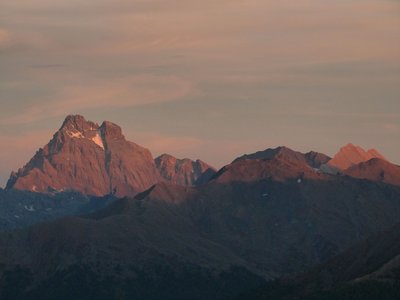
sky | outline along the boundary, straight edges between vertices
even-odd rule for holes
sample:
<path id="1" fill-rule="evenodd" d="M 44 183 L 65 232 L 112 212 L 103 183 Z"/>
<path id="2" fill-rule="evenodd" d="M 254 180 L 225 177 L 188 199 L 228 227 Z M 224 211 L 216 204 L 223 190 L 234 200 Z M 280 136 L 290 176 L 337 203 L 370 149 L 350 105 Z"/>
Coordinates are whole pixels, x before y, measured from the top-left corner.
<path id="1" fill-rule="evenodd" d="M 282 145 L 301 151 L 313 150 L 332 155 L 348 141 L 366 148 L 376 148 L 393 162 L 400 164 L 400 1 L 394 0 L 282 0 L 278 1 L 262 0 L 31 0 L 0 1 L 0 186 L 4 184 L 11 171 L 23 166 L 39 147 L 46 145 L 67 114 L 80 114 L 97 123 L 109 120 L 121 126 L 127 138 L 150 149 L 154 155 L 169 153 L 178 157 L 199 158 L 217 167 L 221 167 L 240 155 Z"/>

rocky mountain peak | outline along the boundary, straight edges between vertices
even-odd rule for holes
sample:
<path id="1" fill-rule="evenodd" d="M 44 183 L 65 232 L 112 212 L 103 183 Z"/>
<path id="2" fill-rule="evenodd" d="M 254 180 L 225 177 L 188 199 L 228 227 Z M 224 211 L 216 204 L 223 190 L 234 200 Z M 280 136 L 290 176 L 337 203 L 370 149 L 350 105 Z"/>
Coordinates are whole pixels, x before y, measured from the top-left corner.
<path id="1" fill-rule="evenodd" d="M 100 127 L 96 123 L 89 121 L 87 121 L 83 116 L 79 115 L 68 115 L 65 119 L 60 129 L 61 131 L 64 130 L 68 130 L 72 132 L 80 132 L 82 133 L 86 131 L 92 130 L 96 130 Z"/>
<path id="2" fill-rule="evenodd" d="M 86 120 L 82 115 L 68 115 L 60 127 L 48 144 L 38 150 L 32 159 L 22 168 L 12 174 L 7 184 L 7 189 L 16 189 L 37 192 L 55 192 L 69 190 L 77 191 L 87 195 L 99 196 L 113 194 L 119 197 L 136 195 L 162 180 L 179 185 L 194 185 L 207 182 L 215 173 L 215 169 L 200 160 L 193 161 L 189 159 L 177 159 L 169 155 L 164 155 L 154 160 L 149 150 L 125 139 L 120 126 L 109 121 L 104 121 L 100 126 L 96 123 Z"/>
<path id="3" fill-rule="evenodd" d="M 155 159 L 156 166 L 159 171 L 161 176 L 168 182 L 178 185 L 187 185 L 191 186 L 205 183 L 215 174 L 216 170 L 212 167 L 204 162 L 200 160 L 193 161 L 187 158 L 182 159 L 178 159 L 171 155 L 167 154 L 163 154 Z"/>
<path id="4" fill-rule="evenodd" d="M 158 182 L 160 177 L 156 168 L 150 151 L 136 144 L 126 141 L 119 126 L 111 122 L 106 121 L 99 127 L 96 123 L 86 120 L 82 115 L 68 115 L 60 128 L 54 135 L 51 141 L 37 152 L 33 158 L 22 168 L 11 176 L 6 188 L 10 188 L 40 192 L 49 192 L 69 190 L 77 191 L 88 195 L 101 196 L 109 194 L 114 194 L 118 196 L 132 196 Z"/>
<path id="5" fill-rule="evenodd" d="M 353 143 L 348 143 L 348 144 L 340 148 L 339 152 L 326 164 L 333 168 L 340 170 L 345 170 L 353 166 L 362 162 L 365 162 L 373 158 L 377 158 L 384 159 L 384 158 L 377 150 L 373 149 L 366 151 L 361 147 L 351 144 Z"/>

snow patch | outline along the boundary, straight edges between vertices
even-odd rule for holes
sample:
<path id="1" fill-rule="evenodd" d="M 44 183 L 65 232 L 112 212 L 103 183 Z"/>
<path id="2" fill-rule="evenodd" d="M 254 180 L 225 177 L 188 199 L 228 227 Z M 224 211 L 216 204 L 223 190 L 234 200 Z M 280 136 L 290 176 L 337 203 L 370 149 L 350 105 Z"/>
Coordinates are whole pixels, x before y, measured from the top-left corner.
<path id="1" fill-rule="evenodd" d="M 302 179 L 299 178 L 297 181 L 297 183 L 300 183 L 298 184 L 302 183 Z"/>
<path id="2" fill-rule="evenodd" d="M 79 131 L 77 132 L 66 131 L 66 132 L 70 137 L 75 138 L 84 138 L 83 134 L 80 132 Z"/>
<path id="3" fill-rule="evenodd" d="M 96 132 L 96 134 L 91 140 L 100 147 L 104 150 L 104 146 L 103 141 L 99 133 L 100 132 Z"/>
<path id="4" fill-rule="evenodd" d="M 23 207 L 28 211 L 32 212 L 36 210 L 35 209 L 34 210 L 33 205 L 28 206 L 26 205 Z"/>
<path id="5" fill-rule="evenodd" d="M 35 185 L 33 185 L 31 189 L 33 192 L 37 192 L 38 190 L 37 191 L 37 186 Z"/>

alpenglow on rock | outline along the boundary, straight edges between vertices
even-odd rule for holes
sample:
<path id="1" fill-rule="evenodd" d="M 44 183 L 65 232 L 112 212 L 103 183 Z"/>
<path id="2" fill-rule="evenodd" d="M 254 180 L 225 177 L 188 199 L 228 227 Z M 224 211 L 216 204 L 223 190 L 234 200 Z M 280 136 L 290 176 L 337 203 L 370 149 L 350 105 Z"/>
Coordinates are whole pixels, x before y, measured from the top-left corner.
<path id="1" fill-rule="evenodd" d="M 381 155 L 378 151 L 374 149 L 370 149 L 366 151 L 362 148 L 360 146 L 356 146 L 350 143 L 339 149 L 341 150 L 327 163 L 327 166 L 331 168 L 339 171 L 343 171 L 353 166 L 363 162 L 369 161 L 370 159 L 377 158 L 382 160 L 386 160 L 383 155 Z"/>
<path id="2" fill-rule="evenodd" d="M 106 121 L 99 125 L 89 121 L 79 115 L 70 115 L 65 120 L 61 127 L 54 135 L 50 142 L 36 153 L 32 159 L 21 169 L 12 174 L 7 184 L 8 189 L 12 188 L 37 192 L 47 192 L 69 190 L 74 190 L 89 195 L 100 196 L 113 193 L 117 196 L 132 196 L 159 182 L 160 178 L 150 151 L 132 142 L 126 140 L 120 127 L 113 123 Z"/>
<path id="3" fill-rule="evenodd" d="M 168 154 L 164 154 L 154 159 L 161 176 L 168 182 L 179 185 L 191 186 L 198 185 L 205 183 L 216 173 L 216 170 L 203 161 L 199 160 L 194 161 L 189 159 L 178 159 Z"/>

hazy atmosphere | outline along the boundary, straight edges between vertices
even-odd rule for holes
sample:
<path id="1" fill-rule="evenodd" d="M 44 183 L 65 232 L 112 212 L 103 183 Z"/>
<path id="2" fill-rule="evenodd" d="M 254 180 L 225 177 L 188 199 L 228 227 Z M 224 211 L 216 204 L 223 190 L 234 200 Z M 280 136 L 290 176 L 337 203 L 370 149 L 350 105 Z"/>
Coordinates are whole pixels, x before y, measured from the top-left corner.
<path id="1" fill-rule="evenodd" d="M 400 2 L 380 0 L 297 1 L 225 0 L 212 1 L 176 0 L 90 0 L 84 1 L 34 0 L 0 1 L 0 170 L 0 186 L 4 184 L 12 170 L 22 166 L 38 148 L 47 143 L 67 114 L 78 113 L 95 122 L 110 120 L 122 127 L 127 138 L 150 149 L 154 156 L 166 152 L 179 157 L 201 158 L 219 168 L 239 155 L 281 145 L 302 151 L 314 150 L 333 155 L 339 147 L 349 142 L 368 148 L 376 148 L 391 161 L 400 164 Z"/>

